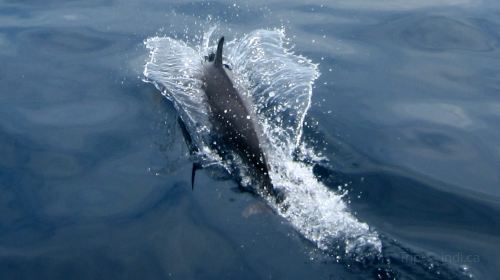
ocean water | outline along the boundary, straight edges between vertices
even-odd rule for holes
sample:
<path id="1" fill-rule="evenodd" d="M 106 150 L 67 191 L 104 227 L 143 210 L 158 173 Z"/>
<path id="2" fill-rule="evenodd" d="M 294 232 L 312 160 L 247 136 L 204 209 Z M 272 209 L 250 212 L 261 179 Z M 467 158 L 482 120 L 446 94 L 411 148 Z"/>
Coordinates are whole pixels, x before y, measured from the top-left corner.
<path id="1" fill-rule="evenodd" d="M 444 279 L 498 279 L 500 260 L 500 5 L 496 1 L 464 0 L 422 1 L 253 1 L 249 2 L 213 1 L 124 1 L 120 0 L 62 1 L 0 0 L 0 279 Z M 270 149 L 274 180 L 288 192 L 290 210 L 282 211 L 266 198 L 239 191 L 235 177 L 215 167 L 197 171 L 195 189 L 191 190 L 191 165 L 201 159 L 190 155 L 177 120 L 187 111 L 203 115 L 203 109 L 175 101 L 184 88 L 173 90 L 162 84 L 174 75 L 173 69 L 194 69 L 178 64 L 162 67 L 160 58 L 202 57 L 222 34 L 230 42 L 226 48 L 233 69 L 255 93 L 293 82 L 292 91 L 278 90 L 255 104 L 258 110 L 275 101 L 277 106 L 299 97 L 302 105 L 286 107 L 284 112 L 301 124 L 280 138 L 274 134 L 274 115 L 258 114 L 271 143 L 280 149 Z M 253 61 L 251 35 L 270 42 L 262 45 L 267 55 Z M 289 67 L 285 77 L 264 65 L 273 58 Z M 202 139 L 211 131 L 190 129 L 191 134 Z M 158 63 L 158 72 L 150 72 L 152 63 Z M 302 154 L 283 152 L 288 146 Z"/>

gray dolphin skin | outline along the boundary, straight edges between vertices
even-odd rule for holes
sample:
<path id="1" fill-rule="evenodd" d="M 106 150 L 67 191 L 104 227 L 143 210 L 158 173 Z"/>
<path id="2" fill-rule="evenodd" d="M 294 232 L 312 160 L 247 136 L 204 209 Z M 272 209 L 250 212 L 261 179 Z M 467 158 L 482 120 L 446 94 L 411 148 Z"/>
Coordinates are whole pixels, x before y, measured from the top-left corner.
<path id="1" fill-rule="evenodd" d="M 212 122 L 214 126 L 217 139 L 215 147 L 218 151 L 224 157 L 227 150 L 235 151 L 251 169 L 260 184 L 260 189 L 266 194 L 275 196 L 275 191 L 272 185 L 269 175 L 267 162 L 257 133 L 255 120 L 254 120 L 241 96 L 227 72 L 229 67 L 223 64 L 222 54 L 224 41 L 224 36 L 219 40 L 216 53 L 210 55 L 204 69 L 204 79 L 203 89 L 206 95 L 211 114 Z"/>

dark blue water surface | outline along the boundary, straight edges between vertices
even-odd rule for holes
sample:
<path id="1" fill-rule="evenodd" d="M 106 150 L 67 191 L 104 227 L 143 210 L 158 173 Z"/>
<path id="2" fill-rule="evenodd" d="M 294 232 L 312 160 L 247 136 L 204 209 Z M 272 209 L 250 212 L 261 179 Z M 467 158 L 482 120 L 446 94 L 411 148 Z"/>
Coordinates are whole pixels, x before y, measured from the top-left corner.
<path id="1" fill-rule="evenodd" d="M 69 1 L 1 0 L 0 11 L 0 279 L 386 279 L 453 279 L 458 278 L 499 279 L 500 267 L 500 3 L 480 0 L 407 1 L 401 0 L 281 1 L 217 2 L 101 0 Z M 305 139 L 318 145 L 330 162 L 314 168 L 318 178 L 334 190 L 338 184 L 348 184 L 351 211 L 381 235 L 384 257 L 359 261 L 335 258 L 339 254 L 320 251 L 273 211 L 268 210 L 261 198 L 235 191 L 236 183 L 199 172 L 194 192 L 190 185 L 191 165 L 174 108 L 153 86 L 140 81 L 148 53 L 142 41 L 156 34 L 188 36 L 209 16 L 221 27 L 231 31 L 228 38 L 259 28 L 284 27 L 297 52 L 319 63 L 320 75 L 313 92 L 313 104 L 309 112 Z"/>

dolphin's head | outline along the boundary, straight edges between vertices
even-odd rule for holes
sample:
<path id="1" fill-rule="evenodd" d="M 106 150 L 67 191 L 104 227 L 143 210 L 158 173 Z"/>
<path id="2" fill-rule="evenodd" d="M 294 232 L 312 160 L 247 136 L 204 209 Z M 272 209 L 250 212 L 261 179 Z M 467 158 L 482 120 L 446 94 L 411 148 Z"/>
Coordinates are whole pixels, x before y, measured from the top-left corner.
<path id="1" fill-rule="evenodd" d="M 215 58 L 215 54 L 216 53 L 212 52 L 207 56 L 205 56 L 205 60 L 208 62 L 212 62 L 213 63 Z"/>
<path id="2" fill-rule="evenodd" d="M 204 72 L 203 79 L 203 88 L 209 97 L 217 94 L 222 91 L 233 89 L 233 77 L 231 72 L 231 68 L 226 64 L 223 63 L 223 58 L 222 53 L 223 49 L 224 37 L 221 37 L 218 43 L 217 49 L 215 53 L 211 53 L 207 56 L 205 56 Z"/>
<path id="3" fill-rule="evenodd" d="M 212 63 L 214 67 L 218 68 L 222 68 L 223 67 L 229 70 L 231 70 L 231 68 L 228 64 L 224 64 L 222 54 L 224 41 L 224 37 L 220 37 L 217 48 L 216 53 L 212 52 L 207 56 L 205 56 L 205 60 L 210 63 Z"/>

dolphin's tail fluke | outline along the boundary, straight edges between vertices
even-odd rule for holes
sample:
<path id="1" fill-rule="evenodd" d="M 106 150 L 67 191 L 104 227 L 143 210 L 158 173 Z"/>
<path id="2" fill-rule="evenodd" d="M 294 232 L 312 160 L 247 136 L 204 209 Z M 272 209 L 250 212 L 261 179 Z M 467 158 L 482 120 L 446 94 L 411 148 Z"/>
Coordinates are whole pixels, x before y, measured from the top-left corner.
<path id="1" fill-rule="evenodd" d="M 222 67 L 223 66 L 222 59 L 222 54 L 224 41 L 224 37 L 221 37 L 218 43 L 218 45 L 214 62 L 214 66 L 218 67 Z"/>

